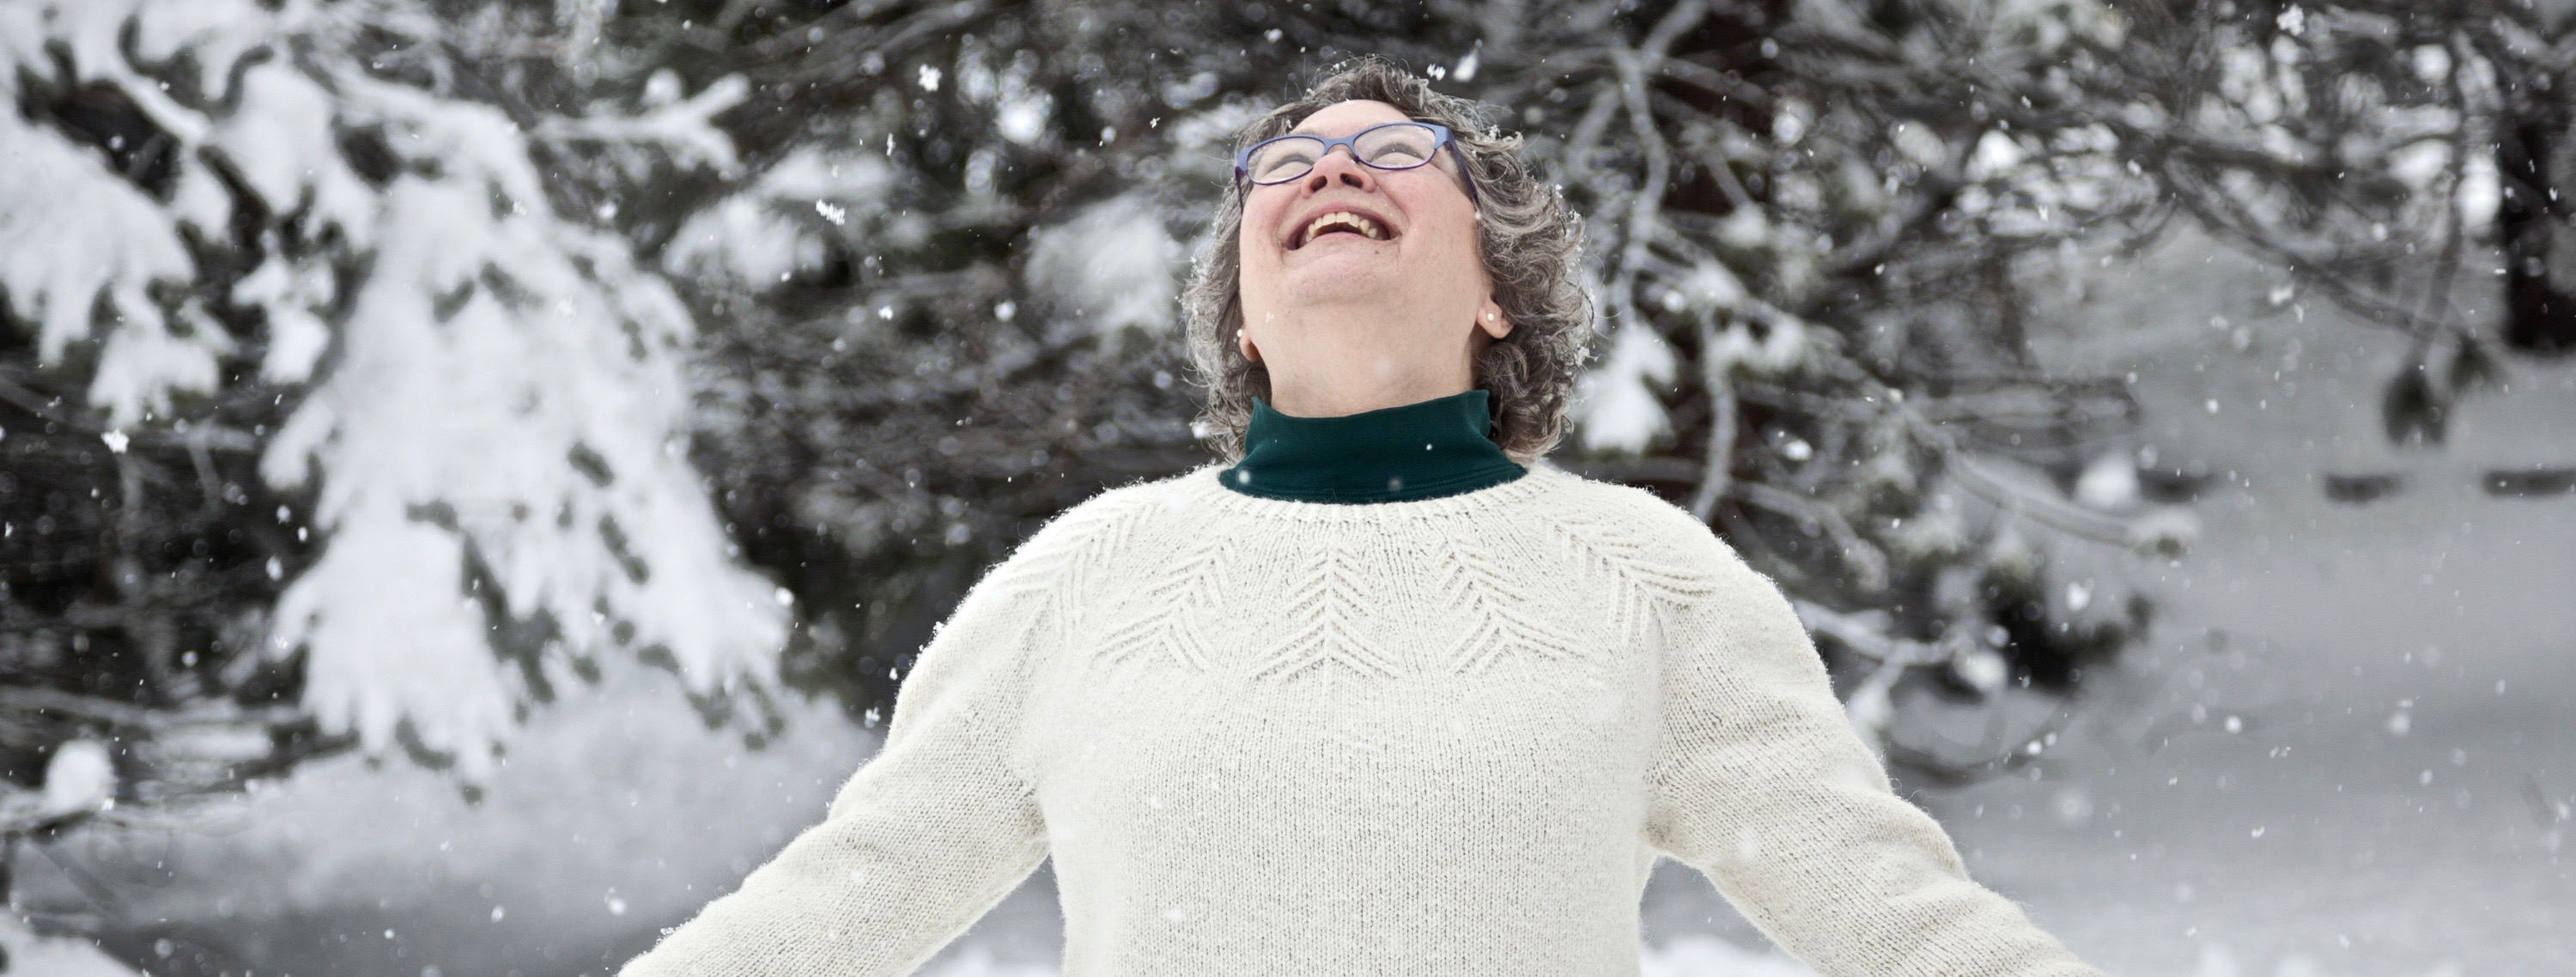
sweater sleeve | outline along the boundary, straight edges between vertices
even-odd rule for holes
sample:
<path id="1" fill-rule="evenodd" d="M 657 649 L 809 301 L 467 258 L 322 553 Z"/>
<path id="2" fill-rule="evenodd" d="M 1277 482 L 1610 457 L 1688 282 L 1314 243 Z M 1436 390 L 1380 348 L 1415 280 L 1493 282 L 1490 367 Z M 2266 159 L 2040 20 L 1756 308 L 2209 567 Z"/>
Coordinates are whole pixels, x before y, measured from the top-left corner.
<path id="1" fill-rule="evenodd" d="M 1706 874 L 1732 905 L 1784 950 L 1824 977 L 2105 977 L 2035 925 L 2017 904 L 1970 879 L 1952 841 L 1933 817 L 1893 792 L 1885 769 L 1849 724 L 1811 639 L 1780 590 L 1704 527 L 1694 525 L 1692 576 L 1703 584 L 1664 619 L 1662 733 L 1652 775 L 1648 828 L 1650 844 Z"/>
<path id="2" fill-rule="evenodd" d="M 1029 546 L 975 583 L 923 649 L 899 690 L 882 747 L 838 789 L 824 819 L 795 836 L 778 854 L 618 971 L 619 977 L 892 977 L 911 973 L 1023 881 L 1047 855 L 1043 825 L 1029 781 L 1016 770 L 1013 747 L 1034 667 L 1049 627 L 1041 611 L 1047 575 L 1035 573 Z"/>

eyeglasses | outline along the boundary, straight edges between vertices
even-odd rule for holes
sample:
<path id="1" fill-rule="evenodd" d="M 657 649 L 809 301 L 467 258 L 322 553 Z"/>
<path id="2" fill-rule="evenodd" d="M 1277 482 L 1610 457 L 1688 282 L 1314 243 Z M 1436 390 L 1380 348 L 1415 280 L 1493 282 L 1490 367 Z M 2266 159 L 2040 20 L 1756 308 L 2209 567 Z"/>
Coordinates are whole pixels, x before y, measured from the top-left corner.
<path id="1" fill-rule="evenodd" d="M 1354 159 L 1374 169 L 1394 171 L 1417 168 L 1430 163 L 1441 149 L 1447 148 L 1455 162 L 1472 207 L 1478 205 L 1474 180 L 1449 128 L 1438 124 L 1410 120 L 1372 125 L 1346 137 L 1325 137 L 1301 134 L 1278 136 L 1239 150 L 1235 159 L 1235 183 L 1240 192 L 1247 177 L 1253 185 L 1272 185 L 1297 180 L 1307 175 L 1334 146 L 1348 146 Z"/>

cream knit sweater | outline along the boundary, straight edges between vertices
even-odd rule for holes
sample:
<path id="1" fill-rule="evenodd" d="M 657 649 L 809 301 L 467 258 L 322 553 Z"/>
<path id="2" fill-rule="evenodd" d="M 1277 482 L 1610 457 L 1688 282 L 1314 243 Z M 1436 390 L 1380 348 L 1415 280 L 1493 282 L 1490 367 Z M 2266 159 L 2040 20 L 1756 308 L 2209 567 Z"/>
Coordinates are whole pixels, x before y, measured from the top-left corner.
<path id="1" fill-rule="evenodd" d="M 1052 856 L 1065 919 L 1064 977 L 1635 976 L 1641 892 L 1659 852 L 1694 866 L 1778 945 L 1826 977 L 2101 977 L 2000 895 L 1972 881 L 1939 824 L 1893 792 L 1881 765 L 1850 728 L 1806 632 L 1777 588 L 1691 515 L 1642 490 L 1586 479 L 1541 462 L 1515 480 L 1448 497 L 1368 504 L 1294 502 L 1244 495 L 1219 485 L 1219 466 L 1109 490 L 1055 518 L 970 588 L 902 685 L 883 748 L 839 789 L 826 818 L 619 972 L 622 977 L 887 977 L 909 974 Z"/>

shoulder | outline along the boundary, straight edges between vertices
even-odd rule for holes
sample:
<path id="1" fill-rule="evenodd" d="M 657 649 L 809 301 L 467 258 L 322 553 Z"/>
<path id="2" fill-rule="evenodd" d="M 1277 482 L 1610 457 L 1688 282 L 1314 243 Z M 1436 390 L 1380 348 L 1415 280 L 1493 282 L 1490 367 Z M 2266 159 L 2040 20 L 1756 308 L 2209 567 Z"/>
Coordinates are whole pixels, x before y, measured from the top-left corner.
<path id="1" fill-rule="evenodd" d="M 1607 482 L 1553 467 L 1544 467 L 1534 472 L 1545 472 L 1554 482 L 1558 521 L 1614 538 L 1676 562 L 1703 562 L 1720 557 L 1734 558 L 1734 547 L 1681 505 L 1625 482 Z"/>
<path id="2" fill-rule="evenodd" d="M 1616 570 L 1629 584 L 1659 598 L 1698 628 L 1715 626 L 1761 654 L 1778 648 L 1799 650 L 1794 668 L 1820 667 L 1796 605 L 1776 580 L 1752 566 L 1732 544 L 1687 510 L 1645 489 L 1618 483 L 1597 481 L 1567 473 L 1568 511 L 1567 532 L 1589 535 L 1595 560 Z M 1799 681 L 1812 678 L 1802 671 Z"/>
<path id="3" fill-rule="evenodd" d="M 1030 541 L 1034 543 L 1041 538 L 1060 539 L 1069 545 L 1096 545 L 1119 535 L 1134 524 L 1187 508 L 1194 497 L 1216 486 L 1217 465 L 1205 465 L 1175 474 L 1109 486 L 1050 519 Z"/>
<path id="4" fill-rule="evenodd" d="M 1688 510 L 1648 490 L 1628 484 L 1599 480 L 1549 466 L 1532 470 L 1556 481 L 1554 522 L 1578 541 L 1615 550 L 1658 575 L 1714 582 L 1750 569 L 1730 544 Z"/>
<path id="5" fill-rule="evenodd" d="M 1678 526 L 1705 528 L 1683 508 L 1646 489 L 1624 483 L 1596 479 L 1551 465 L 1533 467 L 1533 474 L 1542 474 L 1556 482 L 1558 505 L 1570 515 L 1610 520 L 1642 527 L 1669 531 Z"/>
<path id="6" fill-rule="evenodd" d="M 1049 517 L 992 571 L 995 576 L 1035 581 L 1050 577 L 1072 562 L 1094 560 L 1106 551 L 1118 547 L 1138 524 L 1179 507 L 1207 470 L 1203 468 L 1161 478 L 1135 481 L 1111 486 Z"/>

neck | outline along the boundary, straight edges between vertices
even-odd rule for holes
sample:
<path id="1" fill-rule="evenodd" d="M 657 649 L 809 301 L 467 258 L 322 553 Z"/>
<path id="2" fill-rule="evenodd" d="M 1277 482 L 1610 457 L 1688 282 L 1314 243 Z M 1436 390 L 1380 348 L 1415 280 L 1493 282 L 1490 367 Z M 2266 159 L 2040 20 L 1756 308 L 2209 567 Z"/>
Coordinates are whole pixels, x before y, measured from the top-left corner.
<path id="1" fill-rule="evenodd" d="M 1274 410 L 1283 416 L 1298 419 L 1336 418 L 1418 403 L 1469 392 L 1464 379 L 1452 383 L 1428 378 L 1406 378 L 1394 383 L 1360 388 L 1345 386 L 1285 386 L 1278 384 L 1274 377 L 1273 394 L 1276 399 Z"/>
<path id="2" fill-rule="evenodd" d="M 1472 388 L 1476 329 L 1425 330 L 1424 322 L 1446 317 L 1430 316 L 1426 310 L 1373 303 L 1364 307 L 1304 308 L 1278 316 L 1287 328 L 1262 330 L 1282 348 L 1263 351 L 1273 408 L 1297 418 L 1338 417 L 1461 394 Z"/>
<path id="3" fill-rule="evenodd" d="M 1489 393 L 1481 388 L 1406 404 L 1334 416 L 1302 417 L 1281 413 L 1256 396 L 1242 461 L 1222 473 L 1221 484 L 1243 494 L 1298 501 L 1354 503 L 1402 501 L 1458 494 L 1519 478 L 1527 469 L 1511 460 L 1490 437 Z"/>

